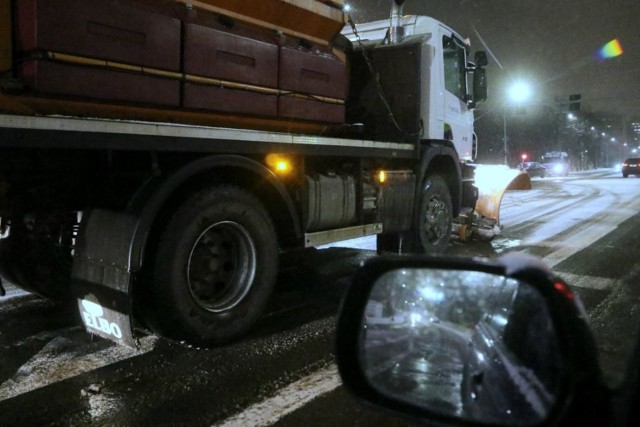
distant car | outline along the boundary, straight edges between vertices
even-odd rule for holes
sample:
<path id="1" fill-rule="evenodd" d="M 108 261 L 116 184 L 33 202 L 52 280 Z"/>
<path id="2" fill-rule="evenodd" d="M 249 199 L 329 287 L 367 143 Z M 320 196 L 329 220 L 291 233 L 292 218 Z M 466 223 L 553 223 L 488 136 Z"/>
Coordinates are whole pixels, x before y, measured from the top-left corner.
<path id="1" fill-rule="evenodd" d="M 541 164 L 537 162 L 524 162 L 520 167 L 520 169 L 525 171 L 532 177 L 539 177 L 544 178 L 547 174 L 547 169 Z"/>
<path id="2" fill-rule="evenodd" d="M 622 167 L 622 174 L 624 178 L 627 178 L 629 174 L 633 175 L 640 176 L 640 158 L 629 158 L 623 162 Z"/>

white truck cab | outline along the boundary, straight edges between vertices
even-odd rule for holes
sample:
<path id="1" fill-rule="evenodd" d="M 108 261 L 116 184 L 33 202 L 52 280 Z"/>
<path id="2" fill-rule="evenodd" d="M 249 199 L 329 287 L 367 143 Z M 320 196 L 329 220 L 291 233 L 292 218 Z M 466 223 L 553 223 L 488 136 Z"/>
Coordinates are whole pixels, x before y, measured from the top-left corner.
<path id="1" fill-rule="evenodd" d="M 356 46 L 376 44 L 381 45 L 414 43 L 421 40 L 420 95 L 420 119 L 424 127 L 421 139 L 452 141 L 461 160 L 469 161 L 474 159 L 477 151 L 475 134 L 473 128 L 474 117 L 473 110 L 477 101 L 483 101 L 486 94 L 474 93 L 468 78 L 469 72 L 477 72 L 486 62 L 486 57 L 482 55 L 478 64 L 469 62 L 470 46 L 460 35 L 442 23 L 432 17 L 411 15 L 400 17 L 401 36 L 390 42 L 390 20 L 382 20 L 358 25 L 345 27 L 342 33 Z"/>

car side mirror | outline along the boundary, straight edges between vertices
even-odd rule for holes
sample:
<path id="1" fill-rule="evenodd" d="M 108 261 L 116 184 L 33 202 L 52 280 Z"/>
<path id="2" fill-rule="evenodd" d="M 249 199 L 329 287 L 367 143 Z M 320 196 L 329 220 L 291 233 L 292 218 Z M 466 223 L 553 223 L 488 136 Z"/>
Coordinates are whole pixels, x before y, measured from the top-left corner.
<path id="1" fill-rule="evenodd" d="M 601 397 L 601 383 L 595 344 L 584 319 L 581 305 L 565 283 L 555 277 L 537 260 L 527 257 L 510 255 L 494 261 L 459 258 L 392 257 L 371 259 L 358 273 L 345 298 L 338 321 L 337 338 L 337 363 L 345 386 L 362 399 L 397 413 L 421 420 L 457 424 L 467 422 L 503 426 L 531 426 L 575 417 L 571 405 L 580 405 L 581 417 L 585 413 L 584 404 L 593 397 L 582 396 L 580 387 L 589 387 L 592 393 Z"/>

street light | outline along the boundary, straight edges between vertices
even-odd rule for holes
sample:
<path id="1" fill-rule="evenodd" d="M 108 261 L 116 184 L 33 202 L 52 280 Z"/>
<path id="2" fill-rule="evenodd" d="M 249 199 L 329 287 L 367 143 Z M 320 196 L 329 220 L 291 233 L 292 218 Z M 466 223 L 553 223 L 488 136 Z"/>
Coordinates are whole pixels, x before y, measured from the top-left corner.
<path id="1" fill-rule="evenodd" d="M 531 89 L 530 85 L 523 81 L 516 81 L 507 89 L 507 100 L 504 105 L 503 112 L 503 132 L 504 148 L 503 146 L 504 154 L 504 164 L 508 166 L 507 145 L 507 123 L 506 116 L 507 104 L 510 100 L 515 104 L 520 104 L 528 100 L 531 95 Z"/>
<path id="2" fill-rule="evenodd" d="M 530 98 L 531 94 L 531 90 L 530 86 L 526 83 L 522 81 L 514 82 L 509 89 L 509 99 L 517 103 L 521 103 L 526 101 Z"/>

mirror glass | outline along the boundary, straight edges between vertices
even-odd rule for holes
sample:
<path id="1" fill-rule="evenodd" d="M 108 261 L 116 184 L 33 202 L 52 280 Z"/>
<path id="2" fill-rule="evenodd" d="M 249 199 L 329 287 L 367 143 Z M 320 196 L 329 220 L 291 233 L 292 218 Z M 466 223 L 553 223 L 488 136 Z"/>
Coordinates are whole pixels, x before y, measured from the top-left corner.
<path id="1" fill-rule="evenodd" d="M 557 399 L 562 361 L 559 353 L 557 337 L 545 301 L 536 289 L 529 285 L 510 278 L 481 272 L 431 269 L 401 269 L 386 273 L 377 280 L 369 297 L 361 329 L 360 358 L 367 379 L 375 389 L 386 396 L 446 415 L 498 425 L 533 425 L 545 420 Z"/>
<path id="2" fill-rule="evenodd" d="M 473 98 L 475 102 L 482 102 L 486 101 L 488 96 L 487 89 L 486 71 L 481 68 L 474 70 L 473 85 Z"/>

